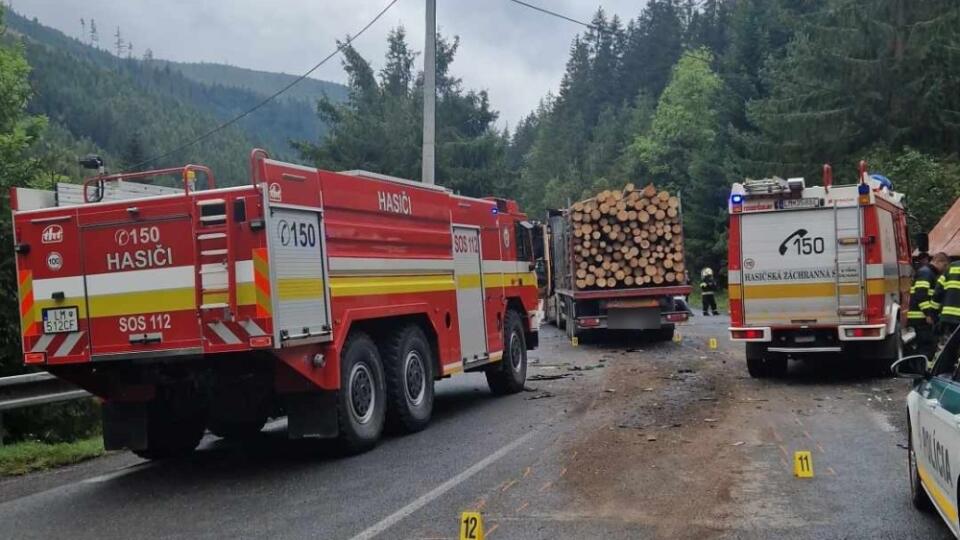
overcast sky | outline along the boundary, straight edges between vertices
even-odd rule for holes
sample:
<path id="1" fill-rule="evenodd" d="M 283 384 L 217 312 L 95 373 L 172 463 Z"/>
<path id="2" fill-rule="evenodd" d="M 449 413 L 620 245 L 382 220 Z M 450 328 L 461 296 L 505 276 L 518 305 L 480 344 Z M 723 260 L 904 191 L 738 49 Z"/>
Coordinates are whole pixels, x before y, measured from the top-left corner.
<path id="1" fill-rule="evenodd" d="M 75 37 L 81 33 L 80 19 L 96 19 L 102 48 L 113 42 L 113 33 L 119 24 L 123 36 L 133 42 L 136 56 L 149 47 L 156 57 L 173 60 L 219 62 L 247 68 L 301 74 L 331 51 L 335 40 L 357 31 L 388 3 L 383 0 L 11 0 L 14 10 Z M 466 88 L 489 90 L 493 106 L 501 112 L 501 123 L 513 124 L 532 109 L 547 92 L 556 91 L 564 69 L 571 40 L 583 27 L 544 15 L 505 0 L 438 0 L 438 26 L 442 34 L 461 36 L 461 48 L 453 66 L 454 74 L 462 78 Z M 354 44 L 378 69 L 381 65 L 388 29 L 403 24 L 416 51 L 423 50 L 424 0 L 400 0 L 389 12 Z M 599 6 L 625 20 L 635 18 L 645 2 L 641 0 L 527 0 L 586 22 Z M 346 77 L 337 58 L 313 74 L 316 78 L 344 82 Z"/>

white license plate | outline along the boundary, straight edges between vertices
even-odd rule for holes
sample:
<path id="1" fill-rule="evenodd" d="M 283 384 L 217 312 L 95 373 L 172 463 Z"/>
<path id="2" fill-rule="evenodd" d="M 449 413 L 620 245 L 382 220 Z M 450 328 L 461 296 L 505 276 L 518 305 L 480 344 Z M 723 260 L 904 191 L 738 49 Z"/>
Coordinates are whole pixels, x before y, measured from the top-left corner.
<path id="1" fill-rule="evenodd" d="M 43 327 L 43 332 L 47 334 L 73 332 L 79 331 L 78 312 L 78 307 L 66 307 L 64 308 L 47 308 L 42 311 Z"/>
<path id="2" fill-rule="evenodd" d="M 802 198 L 798 199 L 784 199 L 780 201 L 780 207 L 783 209 L 798 209 L 817 208 L 821 206 L 821 200 L 818 198 Z"/>

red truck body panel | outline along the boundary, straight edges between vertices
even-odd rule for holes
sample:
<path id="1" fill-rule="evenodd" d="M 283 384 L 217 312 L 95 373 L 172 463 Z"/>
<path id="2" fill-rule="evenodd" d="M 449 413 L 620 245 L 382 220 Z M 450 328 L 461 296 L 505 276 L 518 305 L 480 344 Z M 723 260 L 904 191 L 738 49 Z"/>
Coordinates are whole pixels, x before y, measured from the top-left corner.
<path id="1" fill-rule="evenodd" d="M 368 173 L 336 173 L 260 158 L 254 162 L 254 185 L 60 207 L 14 208 L 24 361 L 38 366 L 87 365 L 115 360 L 160 361 L 174 356 L 181 361 L 217 359 L 221 353 L 267 351 L 319 389 L 339 388 L 339 354 L 351 328 L 361 322 L 412 315 L 428 322 L 435 336 L 439 375 L 447 375 L 501 359 L 502 325 L 507 307 L 522 311 L 529 333 L 537 332 L 537 287 L 530 260 L 517 260 L 516 241 L 522 216 L 514 202 L 460 197 L 445 189 Z M 468 356 L 462 351 L 460 318 L 482 316 L 486 346 Z M 476 254 L 478 272 L 469 275 L 455 268 L 459 244 L 472 249 L 465 260 Z M 15 205 L 30 198 L 15 190 L 12 197 Z M 458 301 L 458 292 L 465 298 L 477 298 L 476 305 Z M 480 294 L 464 295 L 464 290 L 479 287 Z M 279 378 L 278 387 L 291 384 Z"/>

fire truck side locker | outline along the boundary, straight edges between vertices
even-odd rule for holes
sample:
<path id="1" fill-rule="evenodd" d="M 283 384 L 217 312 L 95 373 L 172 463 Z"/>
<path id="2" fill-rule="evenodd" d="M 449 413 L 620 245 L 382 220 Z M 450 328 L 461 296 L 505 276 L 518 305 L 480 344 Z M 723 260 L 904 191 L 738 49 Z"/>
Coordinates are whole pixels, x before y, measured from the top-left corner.
<path id="1" fill-rule="evenodd" d="M 281 347 L 328 341 L 332 339 L 330 319 L 330 297 L 326 250 L 326 241 L 322 209 L 273 203 L 265 196 L 267 240 L 270 265 L 270 287 L 274 325 L 274 344 Z"/>
<path id="2" fill-rule="evenodd" d="M 457 284 L 457 313 L 460 341 L 461 355 L 464 366 L 468 367 L 487 357 L 487 337 L 485 321 L 481 243 L 479 227 L 454 224 L 453 229 L 454 277 Z"/>

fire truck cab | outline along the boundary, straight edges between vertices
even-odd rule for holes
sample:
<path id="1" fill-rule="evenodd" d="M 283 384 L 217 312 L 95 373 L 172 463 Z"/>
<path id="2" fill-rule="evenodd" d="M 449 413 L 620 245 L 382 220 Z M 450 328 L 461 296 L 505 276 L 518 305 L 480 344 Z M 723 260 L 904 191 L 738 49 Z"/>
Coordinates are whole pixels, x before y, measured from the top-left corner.
<path id="1" fill-rule="evenodd" d="M 244 437 L 259 431 L 269 417 L 287 416 L 290 437 L 337 437 L 349 451 L 361 451 L 377 443 L 386 422 L 408 432 L 424 429 L 432 414 L 434 381 L 462 372 L 484 372 L 492 392 L 502 394 L 522 391 L 526 373 L 526 351 L 538 344 L 537 288 L 529 223 L 512 200 L 461 197 L 444 188 L 363 171 L 331 172 L 272 160 L 260 149 L 251 154 L 252 181 L 246 186 L 216 188 L 211 170 L 196 165 L 141 173 L 96 176 L 80 186 L 62 183 L 55 192 L 14 187 L 12 194 L 24 361 L 77 384 L 103 400 L 104 440 L 108 449 L 129 448 L 151 459 L 192 452 L 207 429 L 223 437 Z M 174 173 L 183 184 L 174 188 L 130 181 Z M 198 179 L 207 181 L 207 189 L 197 189 Z"/>
<path id="2" fill-rule="evenodd" d="M 849 359 L 871 359 L 884 373 L 900 357 L 904 342 L 912 338 L 906 319 L 912 275 L 910 242 L 901 194 L 894 192 L 888 179 L 868 173 L 862 162 L 856 184 L 833 186 L 830 166 L 824 166 L 824 186 L 807 186 L 802 178 L 749 180 L 734 185 L 729 200 L 729 294 L 731 319 L 730 340 L 745 342 L 748 370 L 753 377 L 785 375 L 788 358 L 807 359 L 827 353 L 839 353 Z"/>

